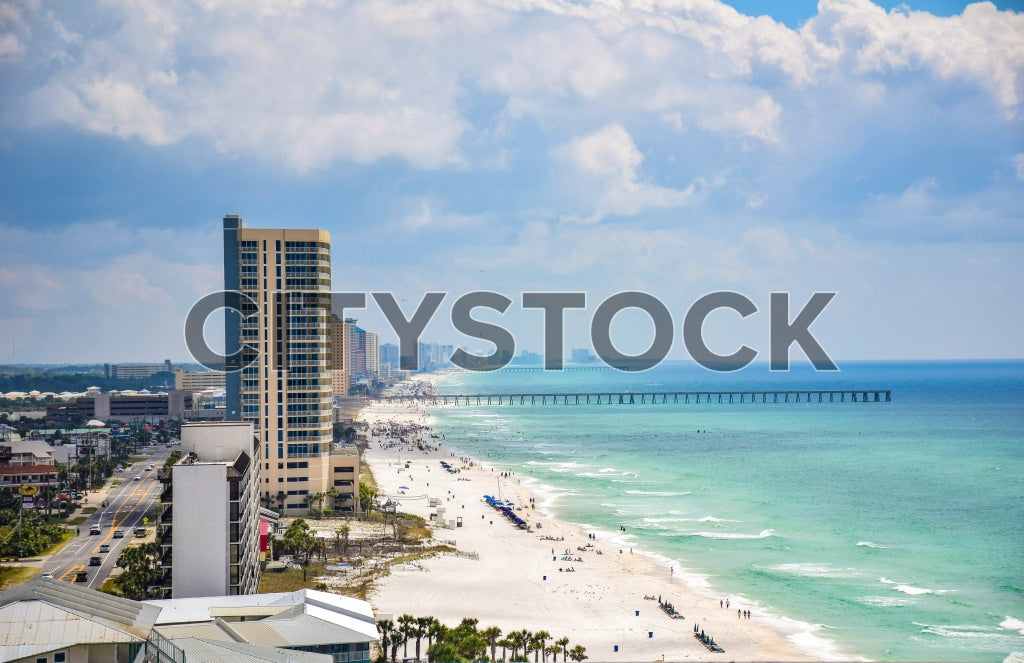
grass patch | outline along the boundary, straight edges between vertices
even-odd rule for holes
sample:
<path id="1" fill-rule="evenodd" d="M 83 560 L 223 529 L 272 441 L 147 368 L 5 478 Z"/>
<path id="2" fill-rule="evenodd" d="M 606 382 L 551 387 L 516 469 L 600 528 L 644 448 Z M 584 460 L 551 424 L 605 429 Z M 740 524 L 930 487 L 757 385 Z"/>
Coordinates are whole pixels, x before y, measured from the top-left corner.
<path id="1" fill-rule="evenodd" d="M 82 524 L 87 520 L 87 516 L 82 515 L 80 516 L 76 516 L 72 518 L 63 521 L 66 525 L 73 526 L 78 526 Z"/>
<path id="2" fill-rule="evenodd" d="M 99 591 L 112 595 L 117 596 L 123 596 L 120 590 L 114 583 L 114 577 L 111 577 L 104 581 L 104 582 L 99 589 Z"/>
<path id="3" fill-rule="evenodd" d="M 372 492 L 376 493 L 378 489 L 377 483 L 371 469 L 367 465 L 360 463 L 360 474 L 358 483 L 367 485 L 370 488 Z"/>
<path id="4" fill-rule="evenodd" d="M 93 506 L 86 506 L 81 509 L 84 514 L 89 515 L 93 514 L 97 511 L 97 507 Z"/>
<path id="5" fill-rule="evenodd" d="M 6 589 L 27 581 L 42 572 L 42 568 L 33 566 L 0 566 L 0 589 Z"/>
<path id="6" fill-rule="evenodd" d="M 305 567 L 305 577 L 302 569 L 288 568 L 282 571 L 261 571 L 258 593 L 290 592 L 302 589 L 314 589 L 315 582 L 313 578 L 324 573 L 324 565 L 318 562 L 312 562 Z"/>
<path id="7" fill-rule="evenodd" d="M 61 539 L 53 544 L 52 546 L 42 553 L 42 555 L 49 555 L 58 551 L 77 536 L 75 531 L 68 529 L 63 533 Z"/>
<path id="8" fill-rule="evenodd" d="M 437 545 L 414 552 L 396 556 L 387 560 L 388 565 L 400 564 L 414 562 L 423 559 L 433 557 L 439 554 L 447 552 L 454 552 L 457 550 L 453 547 L 448 545 Z"/>

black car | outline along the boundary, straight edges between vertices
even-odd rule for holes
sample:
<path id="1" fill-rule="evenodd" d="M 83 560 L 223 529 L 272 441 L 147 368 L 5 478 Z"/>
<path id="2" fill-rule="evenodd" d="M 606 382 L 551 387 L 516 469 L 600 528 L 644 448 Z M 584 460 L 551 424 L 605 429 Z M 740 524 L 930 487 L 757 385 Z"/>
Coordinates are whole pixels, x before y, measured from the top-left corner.
<path id="1" fill-rule="evenodd" d="M 89 561 L 89 565 L 92 566 L 100 566 L 102 563 L 102 559 L 98 556 L 92 556 Z"/>
<path id="2" fill-rule="evenodd" d="M 75 576 L 75 582 L 88 582 L 88 573 L 84 570 L 80 570 Z"/>

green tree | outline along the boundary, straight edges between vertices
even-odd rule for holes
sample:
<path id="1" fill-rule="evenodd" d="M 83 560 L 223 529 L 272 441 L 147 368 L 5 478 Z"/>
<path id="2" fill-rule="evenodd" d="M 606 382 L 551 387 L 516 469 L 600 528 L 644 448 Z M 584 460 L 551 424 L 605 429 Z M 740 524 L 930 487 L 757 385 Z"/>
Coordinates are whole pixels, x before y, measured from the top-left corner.
<path id="1" fill-rule="evenodd" d="M 307 522 L 302 518 L 296 518 L 288 527 L 283 536 L 283 543 L 285 548 L 295 553 L 300 553 L 304 556 L 303 567 L 303 578 L 305 581 L 306 573 L 306 566 L 309 561 L 310 554 L 318 549 L 318 542 L 312 532 Z"/>
<path id="2" fill-rule="evenodd" d="M 368 517 L 372 510 L 373 502 L 377 495 L 377 491 L 372 488 L 366 483 L 360 482 L 359 485 L 359 500 L 361 509 Z"/>
<path id="3" fill-rule="evenodd" d="M 489 626 L 481 632 L 482 637 L 485 639 L 490 649 L 490 659 L 492 663 L 495 663 L 496 659 L 496 649 L 498 645 L 498 641 L 502 634 L 502 630 L 496 626 Z"/>
<path id="4" fill-rule="evenodd" d="M 544 662 L 546 662 L 546 642 L 551 636 L 551 634 L 545 630 L 541 630 L 534 633 L 533 638 L 535 656 L 534 661 L 536 663 L 538 659 L 538 655 L 543 655 Z"/>
<path id="5" fill-rule="evenodd" d="M 125 570 L 112 581 L 125 597 L 138 600 L 145 598 L 147 587 L 161 583 L 163 572 L 157 564 L 160 553 L 160 545 L 156 542 L 127 547 L 118 558 L 117 565 Z"/>
<path id="6" fill-rule="evenodd" d="M 567 647 L 569 643 L 569 638 L 564 636 L 558 640 L 554 643 L 559 646 L 562 652 L 563 656 L 563 661 L 568 661 L 568 654 Z M 555 657 L 556 662 L 558 657 Z"/>
<path id="7" fill-rule="evenodd" d="M 416 639 L 416 645 L 415 649 L 416 659 L 420 661 L 421 645 L 421 639 L 426 636 L 433 620 L 431 617 L 420 617 L 416 619 L 416 627 L 413 632 L 413 635 Z"/>
<path id="8" fill-rule="evenodd" d="M 435 661 L 441 663 L 462 663 L 467 660 L 461 656 L 457 647 L 453 644 L 443 640 L 432 645 L 428 649 L 428 657 L 430 661 Z"/>
<path id="9" fill-rule="evenodd" d="M 399 616 L 397 621 L 398 625 L 398 630 L 402 637 L 403 651 L 403 657 L 407 657 L 407 649 L 408 641 L 412 635 L 416 622 L 415 617 L 407 613 Z"/>
<path id="10" fill-rule="evenodd" d="M 377 627 L 380 633 L 379 645 L 381 652 L 380 659 L 383 663 L 387 661 L 387 652 L 394 636 L 394 622 L 389 619 L 382 619 L 377 621 Z"/>
<path id="11" fill-rule="evenodd" d="M 585 653 L 585 648 L 581 645 L 575 645 L 569 652 L 569 658 L 577 663 L 579 663 L 588 658 L 588 657 Z"/>
<path id="12" fill-rule="evenodd" d="M 427 629 L 428 649 L 427 647 L 428 660 L 433 661 L 434 659 L 431 653 L 431 649 L 435 641 L 439 643 L 445 639 L 449 630 L 447 626 L 442 623 L 435 618 L 431 617 L 431 622 Z"/>

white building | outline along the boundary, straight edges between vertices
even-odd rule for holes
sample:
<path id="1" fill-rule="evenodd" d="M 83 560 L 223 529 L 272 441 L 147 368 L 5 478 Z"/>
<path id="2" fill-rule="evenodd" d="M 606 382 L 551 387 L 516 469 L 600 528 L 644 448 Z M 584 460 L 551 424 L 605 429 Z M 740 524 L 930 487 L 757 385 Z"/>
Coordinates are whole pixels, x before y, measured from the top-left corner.
<path id="1" fill-rule="evenodd" d="M 162 479 L 166 484 L 161 498 L 162 508 L 159 539 L 164 547 L 163 561 L 165 568 L 170 560 L 170 582 L 165 574 L 164 587 L 170 586 L 173 598 L 256 593 L 259 580 L 259 507 L 260 444 L 250 421 L 239 422 L 192 423 L 183 425 L 181 436 L 183 456 Z"/>
<path id="2" fill-rule="evenodd" d="M 363 600 L 315 590 L 304 589 L 292 592 L 228 597 L 208 597 L 150 601 L 145 602 L 162 608 L 153 629 L 161 638 L 176 644 L 196 638 L 211 643 L 250 644 L 329 656 L 334 663 L 370 663 L 371 645 L 380 639 L 371 605 Z"/>

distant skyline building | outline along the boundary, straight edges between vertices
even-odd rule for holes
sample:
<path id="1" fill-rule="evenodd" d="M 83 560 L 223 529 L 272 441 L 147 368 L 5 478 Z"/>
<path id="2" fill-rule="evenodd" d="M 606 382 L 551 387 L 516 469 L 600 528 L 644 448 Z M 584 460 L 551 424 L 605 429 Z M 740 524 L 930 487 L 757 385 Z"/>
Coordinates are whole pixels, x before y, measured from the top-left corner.
<path id="1" fill-rule="evenodd" d="M 380 346 L 379 359 L 378 359 L 382 374 L 385 366 L 389 365 L 392 372 L 400 368 L 400 363 L 399 346 L 391 343 L 385 343 Z"/>
<path id="2" fill-rule="evenodd" d="M 175 390 L 195 392 L 210 389 L 224 389 L 226 385 L 225 373 L 218 371 L 186 371 L 180 366 L 174 371 L 175 381 Z"/>
<path id="3" fill-rule="evenodd" d="M 379 376 L 379 337 L 377 333 L 365 330 L 363 339 L 364 341 L 363 353 L 364 361 L 364 374 L 374 378 Z"/>
<path id="4" fill-rule="evenodd" d="M 240 304 L 241 316 L 229 311 L 225 316 L 226 355 L 239 351 L 241 371 L 228 371 L 226 378 L 226 419 L 251 421 L 263 446 L 262 493 L 267 503 L 287 515 L 305 515 L 313 496 L 330 490 L 334 482 L 333 443 L 333 383 L 330 369 L 329 326 L 331 275 L 330 234 L 317 229 L 246 229 L 237 214 L 224 217 L 224 255 L 225 291 L 240 291 L 245 297 Z"/>
<path id="5" fill-rule="evenodd" d="M 573 348 L 571 351 L 571 363 L 590 363 L 596 361 L 597 358 L 586 348 Z"/>
<path id="6" fill-rule="evenodd" d="M 104 364 L 104 373 L 107 378 L 125 379 L 138 378 L 145 378 L 161 372 L 172 372 L 172 367 L 170 359 L 165 359 L 163 363 L 137 363 L 115 364 Z"/>
<path id="7" fill-rule="evenodd" d="M 356 377 L 365 374 L 366 368 L 365 345 L 365 338 L 366 332 L 356 324 L 358 320 L 351 318 L 344 319 L 350 326 L 349 330 L 350 350 L 350 381 L 354 382 Z"/>
<path id="8" fill-rule="evenodd" d="M 351 360 L 351 329 L 353 325 L 345 320 L 340 319 L 336 314 L 332 314 L 329 325 L 331 368 L 333 391 L 335 396 L 347 396 L 352 383 Z"/>

